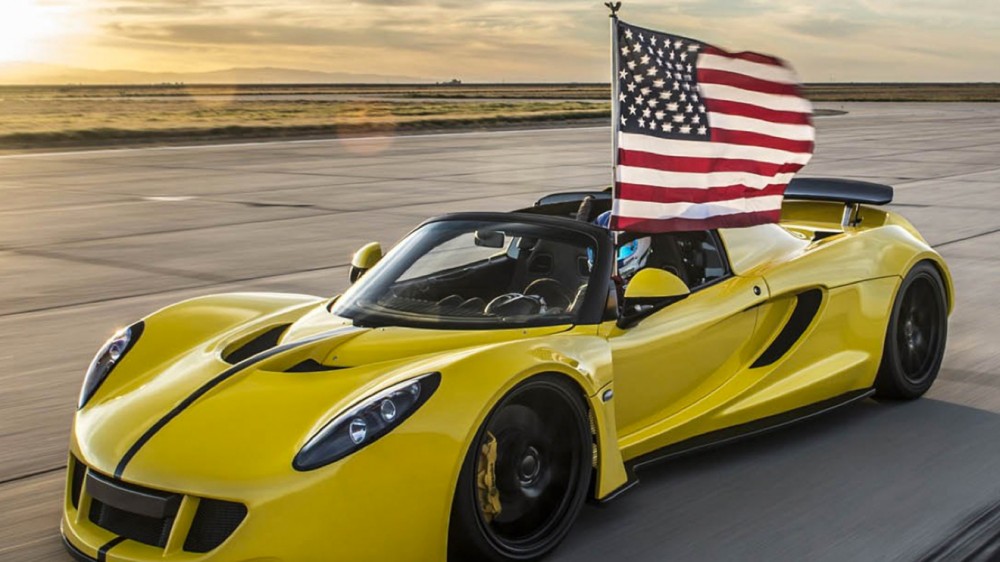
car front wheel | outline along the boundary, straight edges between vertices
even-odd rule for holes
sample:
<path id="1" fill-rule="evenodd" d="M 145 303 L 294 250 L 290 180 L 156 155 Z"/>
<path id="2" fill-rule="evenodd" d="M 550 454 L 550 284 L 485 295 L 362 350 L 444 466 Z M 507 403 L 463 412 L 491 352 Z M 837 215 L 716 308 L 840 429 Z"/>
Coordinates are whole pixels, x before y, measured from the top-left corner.
<path id="1" fill-rule="evenodd" d="M 463 464 L 453 505 L 449 533 L 449 561 L 488 560 L 498 562 L 538 560 L 553 550 L 566 535 L 578 515 L 586 495 L 591 473 L 593 440 L 587 407 L 579 392 L 558 376 L 542 375 L 523 382 L 508 393 L 489 414 L 473 442 Z"/>

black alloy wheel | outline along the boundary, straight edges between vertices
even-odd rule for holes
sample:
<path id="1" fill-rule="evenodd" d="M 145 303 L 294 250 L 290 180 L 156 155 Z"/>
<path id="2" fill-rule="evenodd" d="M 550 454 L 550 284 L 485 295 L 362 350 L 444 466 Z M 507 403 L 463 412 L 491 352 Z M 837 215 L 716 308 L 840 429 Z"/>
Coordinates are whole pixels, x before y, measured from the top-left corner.
<path id="1" fill-rule="evenodd" d="M 556 547 L 569 531 L 585 499 L 591 474 L 593 441 L 587 407 L 579 391 L 557 376 L 543 375 L 528 380 L 516 387 L 495 407 L 478 433 L 464 463 L 453 506 L 449 537 L 449 560 L 529 561 L 539 559 Z"/>
<path id="2" fill-rule="evenodd" d="M 893 308 L 885 341 L 882 361 L 876 381 L 876 395 L 883 398 L 902 399 L 913 399 L 922 396 L 931 386 L 936 378 L 943 359 L 947 335 L 947 303 L 943 281 L 940 274 L 934 266 L 927 262 L 922 262 L 911 270 L 900 286 Z"/>

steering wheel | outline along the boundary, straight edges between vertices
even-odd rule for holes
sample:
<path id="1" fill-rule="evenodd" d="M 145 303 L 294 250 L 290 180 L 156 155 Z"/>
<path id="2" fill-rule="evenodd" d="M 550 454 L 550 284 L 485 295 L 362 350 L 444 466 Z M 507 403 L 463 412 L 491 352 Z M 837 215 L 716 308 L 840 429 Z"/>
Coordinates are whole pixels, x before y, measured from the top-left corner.
<path id="1" fill-rule="evenodd" d="M 485 315 L 506 316 L 533 315 L 543 313 L 547 308 L 545 300 L 541 297 L 537 295 L 527 295 L 519 293 L 507 293 L 496 297 L 487 304 L 484 311 Z"/>
<path id="2" fill-rule="evenodd" d="M 556 280 L 551 278 L 541 278 L 530 283 L 524 290 L 524 295 L 533 295 L 541 297 L 548 308 L 555 308 L 568 309 L 573 300 L 563 284 Z"/>

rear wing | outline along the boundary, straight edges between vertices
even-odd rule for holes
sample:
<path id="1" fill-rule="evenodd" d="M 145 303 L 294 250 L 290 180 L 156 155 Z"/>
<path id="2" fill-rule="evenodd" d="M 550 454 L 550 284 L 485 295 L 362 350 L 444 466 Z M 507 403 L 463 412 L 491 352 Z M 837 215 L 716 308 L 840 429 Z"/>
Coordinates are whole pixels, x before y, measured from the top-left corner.
<path id="1" fill-rule="evenodd" d="M 842 222 L 843 227 L 854 226 L 858 224 L 858 212 L 861 204 L 880 205 L 891 203 L 894 192 L 891 186 L 862 181 L 831 178 L 794 178 L 785 189 L 784 198 L 788 200 L 819 201 L 828 202 L 843 202 L 845 206 Z"/>
<path id="2" fill-rule="evenodd" d="M 788 200 L 831 202 L 839 202 L 844 204 L 843 226 L 856 226 L 859 204 L 880 205 L 891 203 L 894 192 L 891 186 L 864 181 L 832 178 L 794 178 L 785 189 L 784 198 Z M 593 216 L 610 208 L 613 195 L 611 187 L 600 191 L 576 191 L 555 193 L 547 195 L 536 201 L 533 207 L 518 210 L 522 212 L 572 217 L 576 216 L 582 202 L 589 197 L 594 208 Z"/>

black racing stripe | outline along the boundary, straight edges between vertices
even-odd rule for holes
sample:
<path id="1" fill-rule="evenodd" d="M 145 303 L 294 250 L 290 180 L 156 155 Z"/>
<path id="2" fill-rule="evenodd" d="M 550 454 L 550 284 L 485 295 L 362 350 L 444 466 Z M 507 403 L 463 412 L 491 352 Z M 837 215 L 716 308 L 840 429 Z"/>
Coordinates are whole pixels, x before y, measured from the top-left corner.
<path id="1" fill-rule="evenodd" d="M 110 549 L 125 541 L 127 539 L 124 537 L 116 537 L 116 538 L 103 545 L 98 551 L 97 556 L 97 562 L 106 562 L 107 558 L 107 554 Z"/>
<path id="2" fill-rule="evenodd" d="M 120 479 L 129 462 L 149 440 L 174 418 L 215 387 L 244 370 L 254 365 L 283 352 L 338 335 L 360 329 L 353 327 L 348 327 L 324 333 L 267 350 L 242 361 L 212 379 L 199 388 L 169 411 L 144 433 L 126 452 L 115 469 L 114 477 Z"/>

